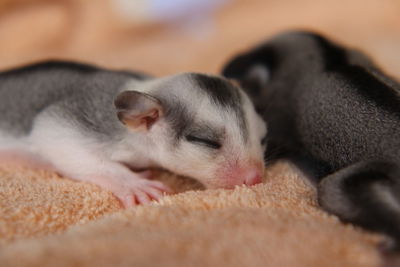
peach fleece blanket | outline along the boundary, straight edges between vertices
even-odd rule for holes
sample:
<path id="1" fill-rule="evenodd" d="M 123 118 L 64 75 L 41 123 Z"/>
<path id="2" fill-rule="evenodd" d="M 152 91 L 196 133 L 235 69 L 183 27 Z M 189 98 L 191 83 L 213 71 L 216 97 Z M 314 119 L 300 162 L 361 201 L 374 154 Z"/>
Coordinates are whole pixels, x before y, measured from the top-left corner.
<path id="1" fill-rule="evenodd" d="M 0 167 L 0 266 L 195 266 L 372 266 L 379 266 L 383 262 L 375 247 L 382 238 L 369 234 L 351 226 L 342 224 L 338 219 L 325 213 L 317 206 L 315 190 L 306 182 L 299 171 L 288 163 L 280 162 L 268 168 L 264 183 L 251 187 L 238 187 L 233 190 L 191 190 L 164 198 L 160 203 L 123 210 L 115 198 L 108 192 L 94 185 L 63 179 L 52 173 L 9 166 Z M 160 172 L 157 178 L 165 181 L 178 192 L 199 187 L 195 182 Z"/>

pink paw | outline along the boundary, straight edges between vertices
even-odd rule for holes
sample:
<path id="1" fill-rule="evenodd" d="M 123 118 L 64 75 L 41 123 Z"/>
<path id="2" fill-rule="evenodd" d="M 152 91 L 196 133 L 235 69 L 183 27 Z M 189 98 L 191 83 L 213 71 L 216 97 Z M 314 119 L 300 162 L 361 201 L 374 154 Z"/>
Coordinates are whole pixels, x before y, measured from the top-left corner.
<path id="1" fill-rule="evenodd" d="M 138 205 L 142 204 L 146 204 L 154 200 L 158 200 L 162 198 L 165 194 L 172 193 L 171 189 L 162 183 L 158 181 L 154 181 L 142 179 L 136 181 L 132 184 L 127 187 L 123 188 L 120 190 L 115 190 L 114 193 L 119 199 L 125 207 L 129 207 Z"/>

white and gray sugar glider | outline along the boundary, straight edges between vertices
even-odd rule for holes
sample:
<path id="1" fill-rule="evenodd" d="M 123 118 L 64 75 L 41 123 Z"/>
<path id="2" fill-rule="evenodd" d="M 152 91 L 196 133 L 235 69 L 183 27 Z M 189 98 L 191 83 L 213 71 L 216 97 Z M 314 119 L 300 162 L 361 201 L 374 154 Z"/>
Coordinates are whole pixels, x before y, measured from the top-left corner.
<path id="1" fill-rule="evenodd" d="M 265 148 L 262 141 L 266 134 L 266 125 L 256 113 L 251 102 L 244 92 L 224 78 L 196 73 L 184 73 L 162 78 L 155 78 L 127 71 L 113 71 L 79 63 L 56 61 L 51 61 L 0 72 L 0 153 L 3 158 L 23 158 L 32 162 L 49 165 L 63 175 L 74 179 L 93 183 L 110 190 L 127 206 L 144 203 L 160 198 L 170 189 L 160 182 L 149 180 L 139 172 L 131 171 L 153 167 L 160 167 L 178 174 L 194 178 L 211 188 L 231 188 L 240 184 L 252 185 L 261 182 L 264 170 L 263 152 Z"/>

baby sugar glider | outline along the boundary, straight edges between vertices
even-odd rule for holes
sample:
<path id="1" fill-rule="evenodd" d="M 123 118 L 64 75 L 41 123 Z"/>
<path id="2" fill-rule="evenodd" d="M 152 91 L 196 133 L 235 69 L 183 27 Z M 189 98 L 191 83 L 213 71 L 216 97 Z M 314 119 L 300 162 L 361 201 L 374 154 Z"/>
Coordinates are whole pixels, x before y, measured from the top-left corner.
<path id="1" fill-rule="evenodd" d="M 266 127 L 255 111 L 251 102 L 244 92 L 224 78 L 196 73 L 184 73 L 162 78 L 157 78 L 126 71 L 114 71 L 79 63 L 56 61 L 50 61 L 18 68 L 0 73 L 0 152 L 3 157 L 10 155 L 22 157 L 38 164 L 47 164 L 63 175 L 77 180 L 91 182 L 111 191 L 126 207 L 159 199 L 169 188 L 161 182 L 146 179 L 145 175 L 131 170 L 160 167 L 180 175 L 192 177 L 210 188 L 231 188 L 237 185 L 253 185 L 261 182 L 264 170 L 262 140 L 266 134 Z"/>
<path id="2" fill-rule="evenodd" d="M 343 220 L 392 237 L 388 248 L 400 250 L 400 83 L 385 73 L 366 55 L 360 51 L 344 46 L 316 33 L 301 31 L 294 31 L 280 34 L 261 44 L 233 58 L 225 67 L 223 72 L 226 77 L 237 79 L 253 100 L 257 109 L 268 124 L 268 132 L 266 157 L 270 160 L 283 158 L 289 160 L 302 169 L 317 186 L 318 198 L 321 207 Z"/>

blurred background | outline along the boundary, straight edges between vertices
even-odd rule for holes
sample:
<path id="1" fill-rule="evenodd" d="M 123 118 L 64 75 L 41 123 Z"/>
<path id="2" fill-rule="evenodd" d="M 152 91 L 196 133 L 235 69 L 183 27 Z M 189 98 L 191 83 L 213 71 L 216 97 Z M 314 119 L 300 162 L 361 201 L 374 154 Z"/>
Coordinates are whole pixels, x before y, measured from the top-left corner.
<path id="1" fill-rule="evenodd" d="M 318 31 L 350 46 L 360 48 L 372 56 L 387 72 L 400 77 L 400 0 L 394 0 L 209 0 L 8 0 L 0 0 L 0 70 L 32 62 L 51 58 L 77 60 L 96 64 L 111 68 L 119 68 L 139 70 L 155 75 L 164 75 L 184 71 L 218 72 L 226 61 L 237 52 L 242 51 L 284 30 L 297 29 L 306 29 Z"/>

